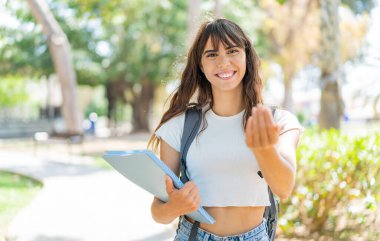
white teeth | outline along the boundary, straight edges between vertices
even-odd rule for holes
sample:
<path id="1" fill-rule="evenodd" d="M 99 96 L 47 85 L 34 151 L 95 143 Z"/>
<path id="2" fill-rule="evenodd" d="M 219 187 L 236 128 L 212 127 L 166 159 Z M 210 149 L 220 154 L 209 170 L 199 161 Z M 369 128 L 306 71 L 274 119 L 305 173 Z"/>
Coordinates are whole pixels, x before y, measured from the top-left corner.
<path id="1" fill-rule="evenodd" d="M 223 78 L 227 78 L 231 77 L 234 73 L 235 72 L 228 72 L 230 73 L 218 74 L 219 77 Z"/>

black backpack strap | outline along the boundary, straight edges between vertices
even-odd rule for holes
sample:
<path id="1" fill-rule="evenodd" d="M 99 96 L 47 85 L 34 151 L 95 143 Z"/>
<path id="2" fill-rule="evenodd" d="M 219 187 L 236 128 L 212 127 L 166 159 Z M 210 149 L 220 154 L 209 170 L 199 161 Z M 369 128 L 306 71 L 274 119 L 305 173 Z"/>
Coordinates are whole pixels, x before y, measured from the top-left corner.
<path id="1" fill-rule="evenodd" d="M 197 241 L 197 234 L 200 223 L 197 220 L 192 226 L 190 233 L 190 235 L 188 241 Z"/>
<path id="2" fill-rule="evenodd" d="M 201 123 L 201 119 L 202 109 L 194 107 L 188 109 L 185 114 L 185 119 L 183 131 L 181 140 L 180 159 L 180 178 L 183 183 L 186 183 L 189 179 L 187 173 L 186 157 L 189 148 L 191 144 L 195 138 L 198 132 Z M 189 241 L 196 241 L 198 229 L 200 224 L 197 220 L 193 225 L 190 232 Z"/>
<path id="3" fill-rule="evenodd" d="M 270 106 L 270 107 L 272 114 L 273 119 L 274 118 L 276 110 L 276 107 L 274 106 Z"/>
<path id="4" fill-rule="evenodd" d="M 278 200 L 275 199 L 274 195 L 268 185 L 268 189 L 269 197 L 271 205 L 270 207 L 266 207 L 265 212 L 270 212 L 264 217 L 268 218 L 267 223 L 267 229 L 268 237 L 269 237 L 271 241 L 273 241 L 275 238 L 276 231 L 278 218 L 279 208 L 279 204 Z"/>
<path id="5" fill-rule="evenodd" d="M 192 107 L 194 108 L 190 108 L 186 111 L 185 118 L 184 126 L 181 140 L 180 159 L 180 168 L 181 174 L 180 178 L 183 183 L 185 183 L 190 180 L 189 179 L 187 175 L 187 170 L 186 159 L 188 150 L 190 146 L 197 134 L 201 123 L 201 109 Z"/>

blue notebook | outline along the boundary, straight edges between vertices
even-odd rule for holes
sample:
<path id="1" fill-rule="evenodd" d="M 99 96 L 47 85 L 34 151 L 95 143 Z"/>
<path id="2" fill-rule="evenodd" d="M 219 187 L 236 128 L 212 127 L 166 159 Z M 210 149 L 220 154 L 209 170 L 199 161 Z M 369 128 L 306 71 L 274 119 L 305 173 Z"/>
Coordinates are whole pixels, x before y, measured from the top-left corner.
<path id="1" fill-rule="evenodd" d="M 128 179 L 155 196 L 164 202 L 168 202 L 168 196 L 166 192 L 165 175 L 166 173 L 172 179 L 175 187 L 179 189 L 184 185 L 171 169 L 152 152 L 148 150 L 132 150 L 130 151 L 107 151 L 102 157 L 114 168 Z M 185 215 L 197 221 L 209 224 L 212 224 L 216 221 L 201 207 L 195 212 L 187 214 Z"/>

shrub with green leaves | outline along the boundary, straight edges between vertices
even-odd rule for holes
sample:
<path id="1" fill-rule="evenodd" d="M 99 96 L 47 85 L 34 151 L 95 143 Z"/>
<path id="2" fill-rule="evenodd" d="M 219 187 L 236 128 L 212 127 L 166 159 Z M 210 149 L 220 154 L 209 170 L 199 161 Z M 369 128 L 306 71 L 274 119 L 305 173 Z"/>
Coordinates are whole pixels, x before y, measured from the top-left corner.
<path id="1" fill-rule="evenodd" d="M 28 99 L 28 94 L 26 88 L 26 81 L 17 77 L 13 77 L 9 76 L 6 78 L 4 78 L 0 80 L 0 107 L 10 107 L 18 105 L 16 104 L 25 103 Z"/>
<path id="2" fill-rule="evenodd" d="M 373 133 L 363 136 L 351 136 L 332 129 L 322 131 L 306 130 L 297 151 L 297 172 L 296 185 L 292 196 L 282 204 L 280 218 L 280 228 L 283 233 L 288 236 L 317 234 L 331 237 L 335 240 L 348 240 L 348 236 L 352 238 L 352 234 L 379 235 L 375 227 L 377 205 L 380 200 L 380 133 Z"/>

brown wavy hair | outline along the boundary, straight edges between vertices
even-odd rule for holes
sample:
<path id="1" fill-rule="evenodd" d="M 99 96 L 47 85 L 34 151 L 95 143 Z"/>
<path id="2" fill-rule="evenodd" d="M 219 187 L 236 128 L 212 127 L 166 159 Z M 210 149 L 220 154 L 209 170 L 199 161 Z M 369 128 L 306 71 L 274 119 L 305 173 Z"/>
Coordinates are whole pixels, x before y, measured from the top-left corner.
<path id="1" fill-rule="evenodd" d="M 248 37 L 239 26 L 230 20 L 220 18 L 214 20 L 206 21 L 201 25 L 192 45 L 189 50 L 187 57 L 186 65 L 181 77 L 181 83 L 172 96 L 168 110 L 163 115 L 160 122 L 154 131 L 156 131 L 167 121 L 176 116 L 183 114 L 189 107 L 194 106 L 201 108 L 210 105 L 206 112 L 213 107 L 213 99 L 211 85 L 204 74 L 201 70 L 201 59 L 206 43 L 210 37 L 214 49 L 218 49 L 220 41 L 225 46 L 236 46 L 245 49 L 246 57 L 246 72 L 242 81 L 243 85 L 242 92 L 245 112 L 242 125 L 245 128 L 247 120 L 250 115 L 252 107 L 263 102 L 261 92 L 263 85 L 259 70 L 260 66 L 260 61 L 258 56 L 253 47 L 251 42 Z M 156 152 L 161 140 L 153 133 L 148 143 L 149 147 Z M 196 103 L 190 103 L 191 99 L 197 93 L 197 99 Z M 204 120 L 203 130 L 208 126 Z"/>

